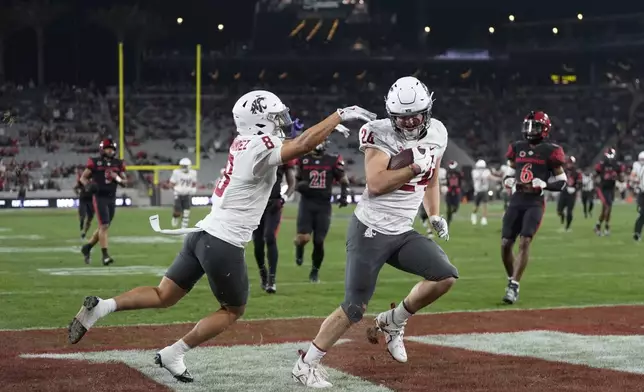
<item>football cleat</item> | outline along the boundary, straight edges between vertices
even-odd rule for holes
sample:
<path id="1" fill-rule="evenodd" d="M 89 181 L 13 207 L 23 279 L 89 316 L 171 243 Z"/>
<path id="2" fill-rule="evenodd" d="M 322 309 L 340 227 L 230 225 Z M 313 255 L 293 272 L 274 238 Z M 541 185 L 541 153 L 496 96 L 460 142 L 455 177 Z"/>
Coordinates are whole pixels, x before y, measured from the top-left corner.
<path id="1" fill-rule="evenodd" d="M 267 273 L 265 269 L 262 269 L 258 272 L 260 273 L 261 285 L 261 289 L 265 292 L 268 286 L 268 278 Z"/>
<path id="2" fill-rule="evenodd" d="M 85 264 L 90 264 L 91 260 L 91 258 L 90 254 L 91 248 L 89 245 L 90 244 L 86 244 L 81 247 L 81 254 L 83 255 Z"/>
<path id="3" fill-rule="evenodd" d="M 298 360 L 294 366 L 292 372 L 292 377 L 294 381 L 307 387 L 316 388 L 325 388 L 332 387 L 332 385 L 328 380 L 328 374 L 324 368 L 318 363 L 307 364 L 304 360 L 305 353 L 301 350 L 297 352 L 299 356 Z"/>
<path id="4" fill-rule="evenodd" d="M 594 231 L 597 236 L 602 236 L 602 232 L 601 231 L 600 225 L 595 225 Z"/>
<path id="5" fill-rule="evenodd" d="M 481 225 L 486 226 L 488 223 L 487 218 L 483 217 L 482 219 L 481 217 Z"/>
<path id="6" fill-rule="evenodd" d="M 303 258 L 297 258 L 296 257 L 295 262 L 297 266 L 301 266 L 303 263 Z"/>
<path id="7" fill-rule="evenodd" d="M 371 343 L 377 343 L 377 335 L 376 331 L 380 331 L 384 334 L 388 352 L 397 361 L 403 363 L 407 362 L 408 359 L 403 339 L 406 322 L 399 325 L 393 322 L 393 316 L 395 308 L 395 304 L 392 303 L 392 309 L 381 313 L 375 318 L 375 327 L 367 331 L 368 338 Z"/>
<path id="8" fill-rule="evenodd" d="M 507 287 L 506 290 L 505 295 L 502 300 L 505 304 L 509 304 L 509 305 L 513 304 L 518 300 L 519 296 L 519 286 L 518 284 L 513 282 L 509 282 Z"/>
<path id="9" fill-rule="evenodd" d="M 154 363 L 165 369 L 176 379 L 181 382 L 188 383 L 193 382 L 194 378 L 188 370 L 183 360 L 183 355 L 179 356 L 172 356 L 172 347 L 168 346 L 161 350 L 155 355 Z"/>
<path id="10" fill-rule="evenodd" d="M 104 266 L 108 266 L 114 262 L 113 258 L 112 258 L 109 256 L 103 258 L 102 262 Z"/>
<path id="11" fill-rule="evenodd" d="M 71 344 L 75 344 L 79 342 L 90 328 L 95 324 L 99 317 L 94 310 L 101 299 L 94 296 L 87 296 L 84 300 L 83 305 L 68 327 L 68 340 Z"/>
<path id="12" fill-rule="evenodd" d="M 319 283 L 319 271 L 316 269 L 312 269 L 309 276 L 309 281 L 312 283 Z"/>
<path id="13" fill-rule="evenodd" d="M 636 242 L 640 242 L 641 240 L 641 234 L 637 233 L 635 233 L 633 234 L 633 238 Z"/>

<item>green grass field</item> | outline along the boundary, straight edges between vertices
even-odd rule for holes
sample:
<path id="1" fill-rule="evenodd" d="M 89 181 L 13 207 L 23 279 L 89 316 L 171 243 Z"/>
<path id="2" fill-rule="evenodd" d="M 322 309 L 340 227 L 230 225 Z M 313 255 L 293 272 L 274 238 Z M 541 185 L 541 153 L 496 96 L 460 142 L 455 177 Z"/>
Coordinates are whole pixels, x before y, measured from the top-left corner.
<path id="1" fill-rule="evenodd" d="M 140 285 L 155 285 L 181 246 L 181 238 L 157 235 L 149 228 L 147 216 L 160 213 L 163 226 L 169 227 L 170 209 L 119 209 L 111 231 L 110 253 L 116 261 L 112 268 L 99 265 L 100 249 L 93 250 L 94 264 L 86 267 L 79 252 L 78 222 L 75 210 L 44 210 L 10 211 L 0 214 L 0 328 L 65 327 L 77 310 L 85 295 L 92 294 L 107 298 Z M 644 285 L 644 275 L 642 247 L 631 240 L 632 227 L 636 214 L 633 205 L 616 205 L 613 212 L 612 236 L 599 238 L 592 233 L 593 220 L 585 220 L 578 205 L 572 233 L 560 233 L 558 219 L 551 204 L 532 250 L 532 259 L 522 282 L 521 300 L 514 307 L 532 308 L 602 304 L 638 303 L 642 301 L 641 289 Z M 307 247 L 305 265 L 298 268 L 294 262 L 295 206 L 289 206 L 285 211 L 279 235 L 280 263 L 278 270 L 278 294 L 270 295 L 261 292 L 251 244 L 246 252 L 252 292 L 245 318 L 267 318 L 327 315 L 343 300 L 345 230 L 351 211 L 336 209 L 326 246 L 326 258 L 321 271 L 321 284 L 308 283 L 311 245 Z M 501 219 L 501 205 L 491 205 L 490 223 L 488 227 L 472 226 L 469 221 L 471 206 L 463 205 L 450 229 L 451 241 L 441 243 L 462 276 L 452 290 L 428 310 L 442 311 L 504 308 L 500 303 L 506 281 L 499 255 Z M 117 313 L 102 321 L 102 325 L 185 322 L 194 321 L 219 307 L 203 279 L 191 293 L 172 309 Z M 370 306 L 371 313 L 387 308 L 390 302 L 401 300 L 418 279 L 387 266 L 381 272 L 379 284 Z M 192 223 L 207 214 L 208 208 L 193 209 Z"/>

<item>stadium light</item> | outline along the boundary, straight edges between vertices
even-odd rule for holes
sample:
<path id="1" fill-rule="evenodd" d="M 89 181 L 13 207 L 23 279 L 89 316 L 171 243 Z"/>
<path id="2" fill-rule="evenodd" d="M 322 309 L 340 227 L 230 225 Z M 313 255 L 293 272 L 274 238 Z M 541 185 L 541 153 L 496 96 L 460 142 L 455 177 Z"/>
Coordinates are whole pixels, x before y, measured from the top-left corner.
<path id="1" fill-rule="evenodd" d="M 219 31 L 222 31 L 224 29 L 224 25 L 222 24 L 218 24 L 217 28 L 218 28 Z"/>
<path id="2" fill-rule="evenodd" d="M 424 29 L 425 33 L 430 33 L 431 29 L 429 26 L 425 26 Z"/>
<path id="3" fill-rule="evenodd" d="M 515 16 L 511 14 L 508 16 L 508 18 L 510 22 L 514 22 L 515 20 Z"/>
<path id="4" fill-rule="evenodd" d="M 178 17 L 176 20 L 177 24 L 181 25 L 183 23 L 183 19 L 182 17 Z"/>
<path id="5" fill-rule="evenodd" d="M 559 32 L 557 27 L 553 27 L 552 29 L 552 33 L 556 35 Z"/>
<path id="6" fill-rule="evenodd" d="M 579 20 L 583 20 L 583 14 L 579 13 L 577 15 L 577 19 Z"/>
<path id="7" fill-rule="evenodd" d="M 494 27 L 490 26 L 488 30 L 490 34 L 494 34 L 495 30 Z"/>

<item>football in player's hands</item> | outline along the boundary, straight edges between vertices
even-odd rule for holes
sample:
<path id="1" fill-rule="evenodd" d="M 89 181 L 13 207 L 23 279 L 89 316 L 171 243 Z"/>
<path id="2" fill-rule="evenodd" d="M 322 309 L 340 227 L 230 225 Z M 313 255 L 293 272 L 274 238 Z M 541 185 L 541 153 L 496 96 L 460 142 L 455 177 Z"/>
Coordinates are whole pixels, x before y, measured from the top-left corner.
<path id="1" fill-rule="evenodd" d="M 414 163 L 414 155 L 412 149 L 405 149 L 396 155 L 391 157 L 387 168 L 389 170 L 395 170 L 407 167 Z"/>

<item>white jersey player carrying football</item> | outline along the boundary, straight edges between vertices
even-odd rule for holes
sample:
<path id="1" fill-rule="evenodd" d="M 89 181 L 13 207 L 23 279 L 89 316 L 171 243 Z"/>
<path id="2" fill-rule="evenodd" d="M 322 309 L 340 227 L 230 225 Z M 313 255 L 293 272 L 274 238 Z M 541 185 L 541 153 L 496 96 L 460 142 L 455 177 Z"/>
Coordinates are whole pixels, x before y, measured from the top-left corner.
<path id="1" fill-rule="evenodd" d="M 182 248 L 157 287 L 139 287 L 113 298 L 105 300 L 95 296 L 86 297 L 82 307 L 69 326 L 68 339 L 72 344 L 77 343 L 99 319 L 114 311 L 169 307 L 175 304 L 190 291 L 197 281 L 206 275 L 212 292 L 221 306 L 218 310 L 199 321 L 191 331 L 175 343 L 156 353 L 155 363 L 169 371 L 180 382 L 192 382 L 193 378 L 183 361 L 186 351 L 220 334 L 236 321 L 244 312 L 248 296 L 249 285 L 244 254 L 244 247 L 258 226 L 276 178 L 277 167 L 314 149 L 343 121 L 354 120 L 371 121 L 376 115 L 356 106 L 338 110 L 294 139 L 283 143 L 284 129 L 291 130 L 292 123 L 289 110 L 275 94 L 261 90 L 247 93 L 236 102 L 232 111 L 238 134 L 229 150 L 228 162 L 224 174 L 214 189 L 212 211 L 193 229 L 161 230 L 158 226 L 158 216 L 151 217 L 150 222 L 157 231 L 169 234 L 187 234 Z"/>
<path id="2" fill-rule="evenodd" d="M 177 227 L 181 216 L 181 227 L 184 228 L 188 227 L 189 223 L 190 212 L 192 196 L 196 195 L 197 187 L 197 170 L 191 169 L 192 161 L 188 158 L 182 158 L 179 163 L 182 168 L 174 170 L 168 184 L 172 187 L 174 194 L 174 201 L 172 223 L 172 227 Z"/>
<path id="3" fill-rule="evenodd" d="M 400 270 L 420 276 L 423 280 L 414 286 L 408 296 L 393 309 L 380 313 L 375 319 L 375 327 L 368 330 L 371 343 L 377 342 L 378 331 L 384 333 L 388 351 L 398 362 L 407 362 L 407 356 L 403 340 L 404 329 L 408 318 L 416 312 L 432 303 L 450 289 L 459 274 L 438 244 L 413 230 L 412 226 L 419 204 L 423 202 L 432 226 L 440 238 L 449 239 L 447 223 L 439 214 L 441 196 L 437 172 L 448 141 L 446 128 L 440 121 L 431 118 L 432 96 L 425 85 L 413 77 L 404 77 L 394 83 L 386 98 L 387 119 L 369 122 L 360 131 L 360 150 L 364 152 L 367 186 L 351 220 L 347 234 L 345 281 L 345 298 L 341 305 L 325 320 L 306 353 L 301 353 L 292 371 L 292 377 L 298 382 L 308 387 L 323 388 L 332 386 L 320 365 L 321 359 L 339 338 L 353 325 L 361 320 L 374 291 L 380 269 L 387 263 Z M 390 159 L 404 150 L 411 151 L 409 165 L 400 169 L 388 169 Z"/>
<path id="4" fill-rule="evenodd" d="M 480 206 L 482 205 L 482 210 L 481 225 L 487 225 L 487 205 L 489 198 L 490 184 L 493 179 L 496 178 L 488 168 L 486 162 L 480 158 L 475 164 L 474 168 L 471 173 L 475 205 L 471 217 L 471 221 L 472 225 L 476 225 L 478 222 L 478 211 Z"/>

